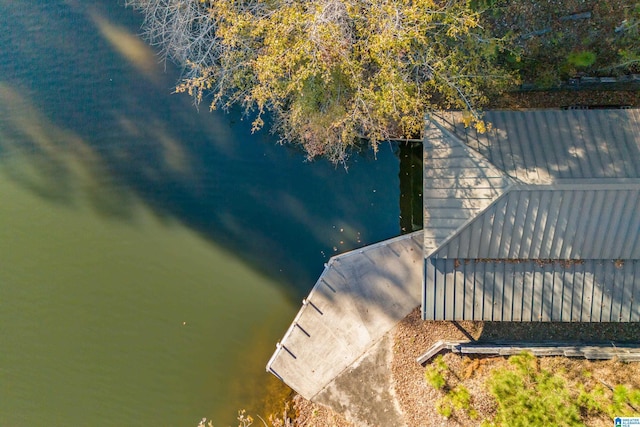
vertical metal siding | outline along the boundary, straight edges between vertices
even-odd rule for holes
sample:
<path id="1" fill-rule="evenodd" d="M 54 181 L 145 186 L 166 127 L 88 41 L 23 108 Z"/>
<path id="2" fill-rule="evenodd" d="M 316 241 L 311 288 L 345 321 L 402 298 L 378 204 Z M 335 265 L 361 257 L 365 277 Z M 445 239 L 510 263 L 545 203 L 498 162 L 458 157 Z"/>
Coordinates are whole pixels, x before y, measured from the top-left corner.
<path id="1" fill-rule="evenodd" d="M 493 321 L 493 308 L 492 310 L 494 299 L 495 269 L 495 265 L 492 263 L 484 263 L 484 275 L 483 279 L 484 291 L 483 299 L 482 320 L 489 321 Z"/>
<path id="2" fill-rule="evenodd" d="M 602 261 L 596 261 L 595 266 L 593 283 L 592 294 L 591 317 L 591 321 L 598 322 L 602 322 L 602 311 L 604 296 L 603 288 L 602 283 L 604 276 L 604 266 Z"/>
<path id="3" fill-rule="evenodd" d="M 481 278 L 483 272 L 479 270 L 477 263 L 474 260 L 472 268 L 474 270 L 469 274 L 473 279 L 473 311 L 471 319 L 474 320 L 482 320 L 482 316 L 483 298 L 484 291 L 483 282 Z"/>
<path id="4" fill-rule="evenodd" d="M 572 311 L 572 306 L 573 292 L 575 281 L 573 277 L 574 266 L 573 264 L 569 267 L 569 271 L 562 271 L 560 278 L 563 284 L 563 288 L 561 294 L 560 317 L 559 321 L 571 321 Z"/>
<path id="5" fill-rule="evenodd" d="M 528 268 L 523 270 L 523 292 L 522 315 L 522 321 L 531 321 L 538 320 L 534 314 L 534 308 L 533 304 L 535 291 L 535 272 Z"/>
<path id="6" fill-rule="evenodd" d="M 591 320 L 592 305 L 593 299 L 593 273 L 585 269 L 583 276 L 583 288 L 581 306 L 581 311 L 580 322 L 590 322 Z"/>
<path id="7" fill-rule="evenodd" d="M 434 284 L 434 292 L 424 301 L 429 305 L 425 307 L 426 319 L 447 320 L 522 321 L 621 322 L 640 321 L 640 269 L 638 260 L 627 260 L 621 263 L 610 260 L 588 260 L 571 263 L 544 261 L 513 262 L 482 260 L 471 260 L 458 264 L 454 260 L 440 259 L 429 259 L 427 265 L 428 282 Z"/>
<path id="8" fill-rule="evenodd" d="M 523 296 L 524 288 L 524 271 L 520 263 L 515 263 L 511 266 L 513 267 L 512 276 L 508 281 L 508 286 L 512 288 L 509 321 L 522 321 Z"/>
<path id="9" fill-rule="evenodd" d="M 464 309 L 462 319 L 474 319 L 474 305 L 475 283 L 475 271 L 469 260 L 465 260 L 463 264 L 464 288 L 465 292 L 464 303 Z"/>
<path id="10" fill-rule="evenodd" d="M 609 277 L 607 279 L 607 283 L 611 285 L 611 303 L 609 317 L 609 322 L 616 322 L 621 320 L 621 310 L 624 298 L 624 287 L 625 283 L 622 269 L 615 266 L 613 263 L 613 267 L 609 273 Z M 617 282 L 618 286 L 614 286 Z"/>
<path id="11" fill-rule="evenodd" d="M 616 279 L 622 282 L 621 290 L 619 298 L 620 298 L 619 321 L 626 322 L 624 321 L 629 321 L 631 313 L 631 309 L 634 287 L 633 268 L 629 268 L 628 267 L 620 269 L 619 273 L 622 277 Z"/>
<path id="12" fill-rule="evenodd" d="M 444 277 L 443 285 L 445 286 L 443 319 L 451 318 L 455 318 L 455 307 L 457 302 L 457 290 L 458 284 L 456 280 L 456 275 L 454 269 L 454 259 L 445 259 L 440 265 L 444 264 L 444 269 L 447 273 Z"/>
<path id="13" fill-rule="evenodd" d="M 570 320 L 574 322 L 582 320 L 582 312 L 584 297 L 584 287 L 585 289 L 584 280 L 584 264 L 573 264 L 573 281 L 572 304 Z"/>
<path id="14" fill-rule="evenodd" d="M 425 286 L 423 292 L 423 313 L 426 320 L 436 320 L 436 308 L 438 304 L 438 300 L 436 296 L 435 282 L 436 276 L 434 265 L 434 260 L 430 259 L 425 259 Z"/>
<path id="15" fill-rule="evenodd" d="M 492 302 L 490 309 L 492 321 L 502 321 L 502 306 L 504 302 L 504 263 L 493 262 L 495 263 L 491 263 L 493 268 L 493 277 Z"/>
<path id="16" fill-rule="evenodd" d="M 447 302 L 446 297 L 445 286 L 445 282 L 446 274 L 441 274 L 438 270 L 438 265 L 435 265 L 435 269 L 434 274 L 435 274 L 434 287 L 435 291 L 434 295 L 436 303 L 435 306 L 435 311 L 434 320 L 445 320 L 445 309 Z"/>
<path id="17" fill-rule="evenodd" d="M 544 264 L 541 268 L 539 275 L 541 284 L 541 299 L 537 302 L 540 306 L 540 321 L 551 321 L 553 318 L 553 305 L 553 277 L 548 265 Z"/>
<path id="18" fill-rule="evenodd" d="M 601 320 L 603 322 L 612 322 L 612 312 L 614 308 L 614 294 L 617 290 L 614 280 L 615 278 L 615 268 L 612 262 L 608 262 L 603 265 L 602 297 Z"/>
<path id="19" fill-rule="evenodd" d="M 459 268 L 455 269 L 453 274 L 455 283 L 455 303 L 453 309 L 453 318 L 463 318 L 466 304 L 466 294 L 467 296 L 464 269 L 462 265 Z"/>
<path id="20" fill-rule="evenodd" d="M 637 321 L 640 317 L 640 286 L 637 285 L 640 280 L 640 261 L 636 260 L 633 260 L 633 269 L 632 278 L 631 282 L 633 287 L 632 296 L 630 300 L 630 308 L 629 321 Z"/>
<path id="21" fill-rule="evenodd" d="M 516 279 L 515 268 L 516 264 L 512 263 L 504 263 L 502 264 L 504 271 L 503 270 L 502 291 L 502 302 L 499 307 L 500 311 L 500 318 L 503 321 L 508 322 L 513 320 L 513 304 L 516 286 L 515 285 L 515 277 Z"/>
<path id="22" fill-rule="evenodd" d="M 556 272 L 551 265 L 546 273 L 549 281 L 549 310 L 548 316 L 550 321 L 561 321 L 562 317 L 562 298 L 564 294 L 564 288 L 565 284 L 561 276 L 565 272 L 561 270 Z"/>

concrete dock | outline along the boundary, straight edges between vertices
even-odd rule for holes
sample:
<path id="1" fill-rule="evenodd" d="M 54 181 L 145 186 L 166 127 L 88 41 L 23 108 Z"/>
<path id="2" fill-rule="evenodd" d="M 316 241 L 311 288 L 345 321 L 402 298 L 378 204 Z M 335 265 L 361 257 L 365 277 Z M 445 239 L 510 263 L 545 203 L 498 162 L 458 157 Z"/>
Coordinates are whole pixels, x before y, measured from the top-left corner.
<path id="1" fill-rule="evenodd" d="M 343 372 L 357 363 L 367 351 L 379 343 L 383 336 L 420 304 L 423 269 L 422 231 L 418 231 L 333 257 L 327 263 L 323 272 L 287 331 L 267 365 L 267 370 L 279 378 L 305 398 L 315 400 L 323 391 L 335 386 L 334 382 Z"/>

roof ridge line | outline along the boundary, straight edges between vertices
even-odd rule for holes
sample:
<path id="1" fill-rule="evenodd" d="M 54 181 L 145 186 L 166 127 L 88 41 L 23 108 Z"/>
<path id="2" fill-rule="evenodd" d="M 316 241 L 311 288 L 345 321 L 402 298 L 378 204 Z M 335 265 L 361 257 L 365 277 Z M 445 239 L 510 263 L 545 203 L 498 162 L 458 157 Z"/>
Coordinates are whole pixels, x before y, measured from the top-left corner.
<path id="1" fill-rule="evenodd" d="M 425 232 L 424 253 L 434 253 L 465 229 L 473 220 L 481 215 L 520 182 L 506 174 L 480 153 L 465 144 L 462 140 L 442 126 L 438 121 L 427 115 L 425 119 L 424 149 L 426 154 L 424 167 L 428 168 L 427 160 L 429 151 L 458 150 L 459 155 L 449 152 L 451 156 L 436 157 L 430 160 L 436 171 L 446 171 L 439 177 L 423 178 L 424 188 L 423 194 L 425 207 L 425 215 L 428 210 L 441 209 L 458 211 L 462 214 L 447 218 L 428 220 L 426 215 L 423 228 Z M 468 159 L 462 174 L 447 175 L 446 170 L 451 167 L 450 162 L 463 162 Z M 430 185 L 439 179 L 450 180 L 450 185 L 434 187 Z M 488 187 L 479 188 L 477 184 L 487 181 Z"/>
<path id="2" fill-rule="evenodd" d="M 548 191 L 563 191 L 608 190 L 636 190 L 640 189 L 640 179 L 632 178 L 615 178 L 609 179 L 605 178 L 599 179 L 559 179 L 546 184 L 538 183 L 516 183 L 517 189 L 525 191 L 537 190 Z"/>
<path id="3" fill-rule="evenodd" d="M 449 138 L 478 160 L 486 164 L 491 168 L 500 173 L 500 176 L 508 180 L 512 183 L 522 183 L 520 180 L 508 174 L 493 163 L 484 155 L 467 144 L 456 134 L 448 129 L 438 120 L 438 116 L 433 116 L 427 113 L 425 118 L 426 123 L 425 128 L 427 129 L 432 122 L 444 136 Z"/>
<path id="4" fill-rule="evenodd" d="M 476 214 L 469 218 L 452 232 L 449 236 L 442 240 L 438 246 L 432 251 L 423 253 L 425 258 L 430 258 L 437 252 L 444 247 L 451 241 L 454 239 L 463 231 L 473 222 L 480 218 L 499 201 L 510 193 L 512 189 L 517 188 L 518 184 L 516 183 L 511 183 L 505 188 L 503 193 L 497 197 L 489 204 L 484 208 L 475 213 Z"/>

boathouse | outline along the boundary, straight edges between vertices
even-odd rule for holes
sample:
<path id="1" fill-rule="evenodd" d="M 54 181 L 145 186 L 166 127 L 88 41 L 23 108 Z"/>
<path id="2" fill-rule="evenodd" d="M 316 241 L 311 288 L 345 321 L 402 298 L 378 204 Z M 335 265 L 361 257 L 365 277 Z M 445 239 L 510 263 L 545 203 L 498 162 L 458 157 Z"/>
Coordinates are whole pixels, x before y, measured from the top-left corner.
<path id="1" fill-rule="evenodd" d="M 493 128 L 482 135 L 464 128 L 456 114 L 432 118 L 427 124 L 424 145 L 424 272 L 422 307 L 423 319 L 435 320 L 629 322 L 640 320 L 640 111 L 635 109 L 603 110 L 491 111 L 485 117 Z"/>
<path id="2" fill-rule="evenodd" d="M 266 369 L 309 400 L 341 402 L 353 379 L 341 381 L 398 322 L 420 305 L 424 320 L 640 322 L 640 109 L 614 110 L 491 111 L 485 117 L 492 127 L 483 135 L 463 126 L 461 114 L 452 113 L 433 115 L 427 119 L 423 147 L 423 182 L 424 226 L 422 230 L 332 257 L 267 364 Z"/>

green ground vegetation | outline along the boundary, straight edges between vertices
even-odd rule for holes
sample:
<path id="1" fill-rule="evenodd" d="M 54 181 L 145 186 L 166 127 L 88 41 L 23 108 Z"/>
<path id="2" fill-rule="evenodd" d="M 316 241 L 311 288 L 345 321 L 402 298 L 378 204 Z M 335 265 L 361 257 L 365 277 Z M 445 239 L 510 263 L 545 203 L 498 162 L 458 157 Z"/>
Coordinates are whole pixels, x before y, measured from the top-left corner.
<path id="1" fill-rule="evenodd" d="M 640 73 L 640 3 L 626 0 L 566 0 L 562 2 L 542 2 L 534 0 L 483 0 L 489 12 L 482 15 L 485 20 L 482 24 L 494 35 L 508 38 L 512 44 L 502 59 L 505 66 L 512 70 L 517 70 L 522 81 L 540 89 L 551 88 L 568 79 L 580 77 L 617 76 L 633 73 Z M 509 52 L 518 52 L 514 56 Z"/>
<path id="2" fill-rule="evenodd" d="M 540 366 L 540 360 L 527 352 L 510 357 L 506 366 L 490 370 L 484 379 L 482 396 L 474 396 L 467 387 L 465 380 L 471 370 L 477 369 L 480 364 L 477 359 L 467 364 L 466 374 L 458 374 L 446 364 L 440 355 L 425 368 L 425 378 L 428 384 L 439 392 L 440 396 L 435 405 L 438 413 L 447 418 L 455 417 L 461 420 L 483 420 L 479 423 L 484 427 L 529 426 L 545 425 L 564 426 L 584 426 L 598 420 L 609 422 L 619 416 L 637 416 L 640 412 L 640 389 L 622 383 L 612 386 L 603 381 L 594 385 L 590 372 L 584 371 L 577 375 L 569 375 L 561 369 L 555 373 Z M 479 414 L 474 405 L 479 399 L 492 399 L 493 412 Z M 589 390 L 584 384 L 591 384 Z"/>

